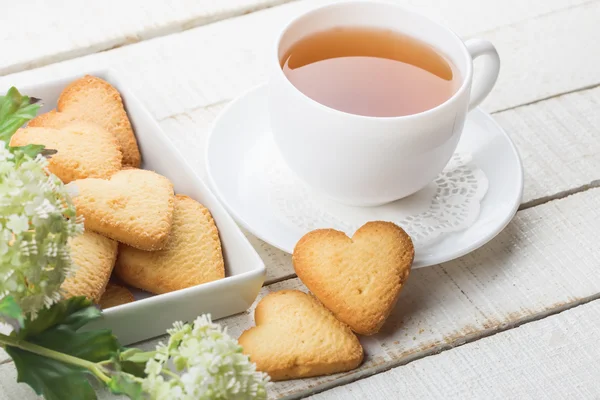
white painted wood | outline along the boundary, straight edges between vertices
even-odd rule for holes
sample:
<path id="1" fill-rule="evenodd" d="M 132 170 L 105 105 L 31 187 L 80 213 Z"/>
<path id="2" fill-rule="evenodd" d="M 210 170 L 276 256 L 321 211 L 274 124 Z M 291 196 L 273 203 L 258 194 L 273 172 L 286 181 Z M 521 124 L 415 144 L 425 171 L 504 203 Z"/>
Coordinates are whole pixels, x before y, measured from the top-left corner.
<path id="1" fill-rule="evenodd" d="M 517 147 L 524 166 L 525 182 L 523 203 L 531 204 L 540 199 L 580 187 L 600 178 L 600 108 L 600 87 L 553 98 L 530 105 L 494 114 L 494 118 L 509 134 Z"/>
<path id="2" fill-rule="evenodd" d="M 595 236 L 600 230 L 600 188 L 590 190 L 519 212 L 516 217 L 498 237 L 482 248 L 458 260 L 439 266 L 414 270 L 394 311 L 380 333 L 374 336 L 360 339 L 367 354 L 366 362 L 357 370 L 347 374 L 277 383 L 273 393 L 282 396 L 301 393 L 309 389 L 327 388 L 363 376 L 368 376 L 381 371 L 494 332 L 571 307 L 587 300 L 599 298 L 600 276 L 597 271 L 600 260 L 600 245 Z M 299 281 L 295 279 L 267 287 L 265 291 L 299 285 Z M 227 320 L 222 323 L 241 318 L 251 324 L 250 315 Z"/>
<path id="3" fill-rule="evenodd" d="M 418 360 L 404 366 L 310 397 L 315 400 L 392 399 L 396 398 L 423 399 L 594 399 L 600 398 L 600 374 L 598 338 L 600 334 L 600 301 L 597 300 L 581 306 L 463 346 L 452 350 Z"/>
<path id="4" fill-rule="evenodd" d="M 600 178 L 600 115 L 597 111 L 600 107 L 600 87 L 550 99 L 534 104 L 498 113 L 493 116 L 507 131 L 515 142 L 523 162 L 525 174 L 525 183 L 523 203 L 530 204 L 535 201 L 577 188 Z M 191 165 L 204 176 L 204 145 L 212 122 L 216 116 L 226 105 L 222 103 L 162 120 L 160 124 L 166 132 L 171 133 L 171 138 Z M 253 237 L 253 243 L 263 256 L 268 267 L 267 282 L 292 276 L 294 274 L 289 255 L 274 248 Z"/>
<path id="5" fill-rule="evenodd" d="M 319 390 L 378 372 L 494 332 L 562 310 L 593 298 L 599 298 L 600 276 L 597 271 L 600 260 L 600 245 L 595 236 L 600 230 L 600 189 L 591 189 L 584 192 L 519 212 L 505 231 L 483 248 L 459 260 L 438 266 L 413 271 L 395 309 L 380 334 L 360 339 L 368 356 L 359 369 L 346 374 L 276 383 L 273 389 L 273 397 L 303 393 L 308 389 Z M 235 337 L 253 324 L 252 308 L 248 313 L 220 320 Z M 260 297 L 270 292 L 287 288 L 305 288 L 297 278 L 263 287 Z M 152 347 L 152 341 L 144 345 Z"/>
<path id="6" fill-rule="evenodd" d="M 482 249 L 454 262 L 414 272 L 395 312 L 381 334 L 363 340 L 368 356 L 366 363 L 358 370 L 346 375 L 280 383 L 273 388 L 276 395 L 299 394 L 309 388 L 336 384 L 381 370 L 468 340 L 598 297 L 600 248 L 595 237 L 600 228 L 600 189 L 592 190 L 522 211 L 502 234 Z M 0 79 L 0 85 L 22 82 L 33 76 L 55 76 L 71 72 L 85 66 L 110 65 L 121 72 L 180 148 L 192 149 L 184 156 L 199 158 L 202 142 L 188 132 L 202 133 L 225 102 L 264 79 L 264 62 L 268 41 L 279 26 L 296 13 L 321 2 L 303 1 L 246 16 L 225 21 Z M 429 8 L 465 38 L 483 30 L 481 36 L 493 40 L 499 49 L 503 62 L 502 74 L 496 89 L 485 106 L 488 110 L 499 110 L 599 83 L 600 54 L 590 47 L 600 9 L 600 2 L 559 0 L 526 2 L 512 0 L 499 4 L 462 0 L 444 8 L 435 0 L 411 4 L 418 10 Z M 525 199 L 535 200 L 577 187 L 598 178 L 598 100 L 598 88 L 498 114 L 497 118 L 519 145 L 528 172 Z M 289 276 L 289 258 L 270 249 L 274 256 L 266 258 L 270 280 Z M 26 392 L 16 391 L 10 364 L 1 367 L 0 389 L 14 398 L 26 398 Z M 236 335 L 253 323 L 248 314 L 221 321 Z M 301 285 L 296 278 L 266 287 L 263 292 Z"/>
<path id="7" fill-rule="evenodd" d="M 46 1 L 40 0 L 11 1 L 7 11 L 4 5 L 4 17 L 0 26 L 0 43 L 3 43 L 3 56 L 0 60 L 0 75 L 8 74 L 123 46 L 157 37 L 187 30 L 219 20 L 224 19 L 280 4 L 291 0 L 179 0 L 174 2 L 135 0 L 105 0 L 101 2 L 70 0 Z"/>
<path id="8" fill-rule="evenodd" d="M 517 216 L 505 231 L 483 248 L 459 260 L 438 266 L 413 271 L 394 311 L 379 335 L 360 338 L 367 355 L 364 364 L 358 369 L 346 374 L 275 383 L 271 397 L 306 394 L 308 390 L 320 390 L 379 372 L 440 351 L 522 323 L 540 318 L 589 300 L 599 298 L 600 276 L 597 271 L 600 260 L 600 245 L 596 239 L 596 233 L 600 231 L 600 188 L 590 190 L 519 212 Z M 220 320 L 235 337 L 253 324 L 253 308 L 244 314 Z M 288 288 L 298 288 L 306 290 L 298 279 L 291 279 L 262 288 L 261 297 L 270 292 Z M 152 347 L 155 341 L 144 344 Z"/>
<path id="9" fill-rule="evenodd" d="M 0 40 L 4 45 L 3 57 L 0 61 L 0 75 L 16 72 L 86 55 L 189 29 L 219 20 L 284 3 L 291 0 L 180 0 L 176 2 L 162 2 L 138 0 L 108 0 L 101 2 L 83 2 L 75 0 L 63 0 L 50 2 L 41 0 L 26 0 L 11 3 L 9 7 L 10 18 L 5 18 L 0 26 Z M 457 5 L 433 0 L 423 1 L 409 0 L 392 0 L 406 6 L 415 7 L 420 11 L 451 25 L 458 26 L 464 25 L 465 18 L 469 20 L 471 28 L 477 31 L 483 31 L 583 3 L 587 0 L 563 0 L 537 1 L 533 4 L 515 1 L 510 4 L 484 2 L 473 0 L 463 0 Z"/>
<path id="10" fill-rule="evenodd" d="M 234 18 L 182 32 L 53 65 L 0 80 L 0 85 L 23 82 L 34 76 L 58 76 L 80 70 L 85 67 L 108 66 L 115 68 L 159 120 L 231 99 L 266 79 L 265 66 L 276 33 L 292 17 L 328 0 L 304 0 Z M 502 59 L 502 69 L 498 84 L 485 104 L 485 108 L 491 111 L 516 106 L 553 95 L 600 83 L 600 76 L 596 67 L 600 62 L 600 53 L 594 50 L 592 40 L 585 40 L 596 28 L 596 17 L 600 12 L 600 0 L 542 14 L 549 10 L 543 5 L 557 3 L 540 1 L 532 2 L 528 19 L 524 21 L 521 16 L 513 18 L 518 21 L 478 35 L 471 27 L 471 21 L 478 21 L 478 29 L 481 23 L 476 15 L 456 17 L 453 28 L 464 37 L 479 36 L 492 40 L 498 48 Z M 465 10 L 472 0 L 460 0 L 464 3 L 453 2 L 452 9 Z M 520 0 L 510 0 L 510 4 L 505 2 L 501 7 L 519 9 Z"/>
<path id="11" fill-rule="evenodd" d="M 526 180 L 523 198 L 523 203 L 527 203 L 581 186 L 600 178 L 600 128 L 600 86 L 592 89 L 584 90 L 494 114 L 494 118 L 508 133 L 518 148 L 524 167 Z M 221 103 L 216 105 L 188 112 L 164 119 L 160 123 L 190 164 L 205 178 L 205 145 L 213 120 L 228 103 Z"/>

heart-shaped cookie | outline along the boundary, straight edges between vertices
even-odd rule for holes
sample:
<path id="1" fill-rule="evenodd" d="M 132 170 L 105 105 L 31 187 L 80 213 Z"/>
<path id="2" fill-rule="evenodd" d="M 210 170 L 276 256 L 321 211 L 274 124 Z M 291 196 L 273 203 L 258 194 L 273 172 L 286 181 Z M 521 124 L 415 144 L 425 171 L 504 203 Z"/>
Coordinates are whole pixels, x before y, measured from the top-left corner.
<path id="1" fill-rule="evenodd" d="M 56 175 L 65 183 L 78 179 L 82 179 L 90 177 L 106 179 L 122 168 L 122 154 L 118 143 L 113 134 L 103 129 L 99 125 L 83 122 L 73 122 L 60 129 L 37 127 L 28 127 L 17 131 L 11 138 L 11 146 L 24 146 L 30 144 L 43 144 L 48 148 L 58 151 L 49 160 L 48 166 L 50 171 Z"/>
<path id="2" fill-rule="evenodd" d="M 210 213 L 204 206 L 189 197 L 182 195 L 176 195 L 172 229 L 164 249 L 159 251 L 144 251 L 125 245 L 120 246 L 118 258 L 114 273 L 125 283 L 152 293 L 161 294 L 224 278 L 224 263 L 218 230 Z"/>
<path id="3" fill-rule="evenodd" d="M 130 290 L 123 286 L 110 282 L 107 283 L 106 289 L 98 302 L 98 304 L 103 310 L 120 305 L 128 303 L 135 301 L 134 297 Z"/>
<path id="4" fill-rule="evenodd" d="M 324 375 L 347 371 L 356 368 L 363 360 L 363 349 L 357 338 L 348 327 L 339 321 L 315 299 L 308 294 L 295 290 L 283 290 L 266 295 L 258 304 L 255 311 L 255 327 L 245 331 L 238 340 L 244 351 L 257 366 L 258 370 L 268 373 L 273 381 Z"/>
<path id="5" fill-rule="evenodd" d="M 78 215 L 83 215 L 85 228 L 99 233 L 118 241 L 143 250 L 161 250 L 167 242 L 172 225 L 174 205 L 174 196 L 172 183 L 166 178 L 151 171 L 136 169 L 126 169 L 116 173 L 108 180 L 91 178 L 73 181 L 70 185 L 76 185 L 78 193 L 73 199 Z"/>
<path id="6" fill-rule="evenodd" d="M 81 120 L 95 123 L 113 134 L 119 142 L 123 156 L 123 165 L 136 168 L 140 166 L 141 158 L 137 142 L 120 94 L 114 87 L 104 80 L 94 76 L 86 75 L 70 83 L 63 91 L 58 100 L 57 111 L 52 111 L 36 118 L 30 122 L 27 126 L 41 126 L 59 128 L 75 120 Z"/>
<path id="7" fill-rule="evenodd" d="M 414 256 L 413 242 L 406 232 L 396 225 L 389 222 L 376 221 L 367 223 L 357 230 L 351 239 L 342 232 L 331 229 L 320 229 L 307 233 L 297 244 L 293 253 L 293 264 L 298 277 L 323 304 L 341 321 L 347 324 L 354 332 L 365 335 L 370 335 L 379 331 L 395 304 L 406 279 L 409 275 Z"/>
<path id="8" fill-rule="evenodd" d="M 75 268 L 72 274 L 63 283 L 60 288 L 65 292 L 65 297 L 80 296 L 85 296 L 95 302 L 99 301 L 105 290 L 115 263 L 118 249 L 118 243 L 110 239 L 95 233 L 86 230 L 82 235 L 77 236 L 71 239 L 69 243 L 70 251 Z"/>

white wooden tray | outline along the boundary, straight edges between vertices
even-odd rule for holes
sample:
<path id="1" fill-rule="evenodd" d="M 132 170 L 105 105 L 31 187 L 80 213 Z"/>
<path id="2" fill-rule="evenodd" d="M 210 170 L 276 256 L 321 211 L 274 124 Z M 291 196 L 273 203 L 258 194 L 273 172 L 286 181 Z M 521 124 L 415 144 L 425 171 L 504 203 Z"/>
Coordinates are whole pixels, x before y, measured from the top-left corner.
<path id="1" fill-rule="evenodd" d="M 102 319 L 91 325 L 86 329 L 110 328 L 124 345 L 162 335 L 176 321 L 191 321 L 203 313 L 210 313 L 216 319 L 242 312 L 249 308 L 255 299 L 265 279 L 265 268 L 264 263 L 238 227 L 198 176 L 189 166 L 141 102 L 127 87 L 114 70 L 80 71 L 77 75 L 54 81 L 32 82 L 28 85 L 17 87 L 22 94 L 42 99 L 43 105 L 39 114 L 55 108 L 60 93 L 68 83 L 86 74 L 97 76 L 111 83 L 120 92 L 135 133 L 142 156 L 142 168 L 155 171 L 171 180 L 177 193 L 187 195 L 205 205 L 211 212 L 219 231 L 225 260 L 225 278 L 174 292 L 155 296 L 140 292 L 134 292 L 137 301 L 105 310 Z"/>

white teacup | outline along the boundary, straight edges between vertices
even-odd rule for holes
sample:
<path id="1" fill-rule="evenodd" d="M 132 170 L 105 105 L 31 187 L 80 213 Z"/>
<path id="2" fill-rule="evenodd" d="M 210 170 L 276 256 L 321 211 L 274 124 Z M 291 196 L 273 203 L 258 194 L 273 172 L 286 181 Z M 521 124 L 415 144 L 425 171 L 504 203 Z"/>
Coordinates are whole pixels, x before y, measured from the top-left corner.
<path id="1" fill-rule="evenodd" d="M 462 132 L 467 112 L 482 102 L 494 86 L 499 72 L 500 62 L 496 49 L 489 41 L 474 39 L 464 42 L 450 29 L 394 4 L 365 1 L 349 1 L 336 3 L 313 10 L 296 18 L 285 27 L 278 39 L 269 59 L 269 107 L 271 126 L 274 140 L 289 168 L 302 180 L 316 190 L 342 203 L 360 206 L 378 205 L 405 197 L 416 192 L 428 184 L 442 171 L 454 152 Z M 370 117 L 350 114 L 327 107 L 306 96 L 289 81 L 282 71 L 280 60 L 292 45 L 308 35 L 338 26 L 383 28 L 395 30 L 428 43 L 453 63 L 462 79 L 462 84 L 452 97 L 439 106 L 417 114 L 397 117 Z M 484 70 L 472 89 L 473 59 L 485 55 Z"/>

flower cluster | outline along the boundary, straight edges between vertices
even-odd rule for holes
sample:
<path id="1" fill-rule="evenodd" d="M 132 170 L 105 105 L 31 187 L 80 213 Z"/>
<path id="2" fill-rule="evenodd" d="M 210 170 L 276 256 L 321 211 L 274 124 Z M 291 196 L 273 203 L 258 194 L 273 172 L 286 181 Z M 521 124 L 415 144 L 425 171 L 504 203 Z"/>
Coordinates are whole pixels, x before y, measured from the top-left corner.
<path id="1" fill-rule="evenodd" d="M 211 322 L 210 314 L 198 317 L 192 324 L 175 323 L 173 329 L 168 330 L 170 337 L 167 344 L 158 344 L 155 356 L 146 363 L 147 376 L 142 384 L 145 392 L 149 393 L 152 399 L 160 400 L 239 399 L 267 399 L 266 387 L 269 383 L 268 375 L 256 371 L 255 367 L 243 353 L 240 345 L 227 334 L 226 330 Z"/>
<path id="2" fill-rule="evenodd" d="M 46 159 L 39 153 L 35 158 L 18 148 L 7 148 L 5 143 L 0 140 L 0 299 L 11 295 L 25 313 L 34 316 L 41 308 L 49 306 L 60 299 L 60 286 L 71 269 L 72 265 L 67 240 L 83 231 L 82 223 L 76 220 L 75 209 L 70 199 L 70 193 L 60 180 L 54 175 L 48 172 Z"/>

